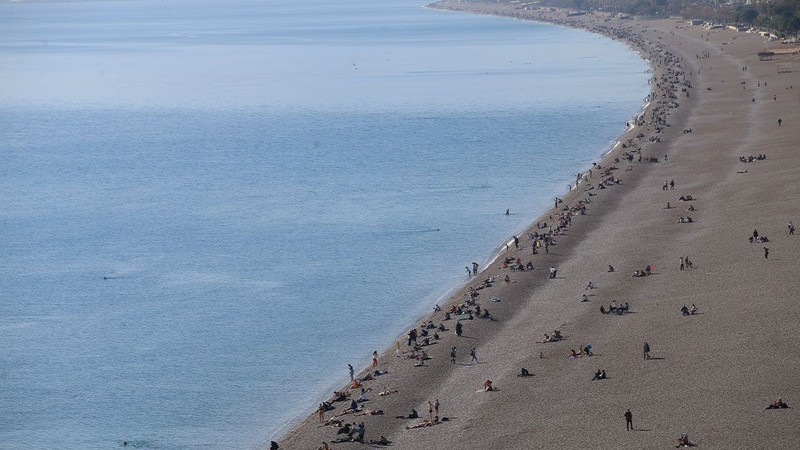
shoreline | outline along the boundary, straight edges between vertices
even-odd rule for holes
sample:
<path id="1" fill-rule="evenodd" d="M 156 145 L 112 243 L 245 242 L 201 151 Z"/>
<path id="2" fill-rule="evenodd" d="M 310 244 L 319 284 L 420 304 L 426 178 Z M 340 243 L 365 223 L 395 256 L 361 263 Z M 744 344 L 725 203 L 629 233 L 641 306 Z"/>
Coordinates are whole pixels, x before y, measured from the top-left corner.
<path id="1" fill-rule="evenodd" d="M 281 439 L 308 418 L 307 415 L 315 413 L 316 407 L 312 406 L 306 406 L 301 409 L 298 415 L 279 427 L 273 434 L 275 439 Z M 437 298 L 433 304 L 426 307 L 425 312 L 435 305 L 451 304 L 458 295 L 469 288 L 470 283 L 474 283 L 474 278 L 453 285 Z M 503 248 L 513 244 L 513 234 L 494 246 L 480 266 L 484 269 L 493 265 L 509 250 Z M 615 151 L 622 143 L 622 138 L 635 128 L 632 124 L 610 141 L 608 146 L 596 155 L 597 161 L 602 160 Z M 431 314 L 426 312 L 409 320 L 409 327 L 405 327 L 404 331 L 394 337 L 393 341 L 404 340 L 404 336 L 414 324 L 430 318 Z M 635 118 L 644 114 L 650 103 L 651 92 L 642 103 L 640 108 L 630 117 L 628 121 L 633 122 Z M 348 384 L 333 380 L 330 384 L 330 389 L 324 389 L 323 392 L 331 392 Z M 522 236 L 532 228 L 535 222 L 530 222 L 517 230 L 517 235 Z M 552 207 L 544 207 L 543 211 L 536 219 L 540 219 L 547 216 Z M 458 13 L 458 11 L 434 8 L 429 4 L 421 6 L 424 8 Z M 562 199 L 576 190 L 577 186 L 573 190 L 559 194 L 558 198 Z M 554 26 L 563 26 L 567 28 L 576 28 L 543 21 L 539 23 Z M 650 65 L 648 61 L 639 52 L 633 51 L 645 62 Z M 574 180 L 565 179 L 563 184 L 574 183 Z M 388 354 L 394 347 L 383 350 L 383 354 Z M 580 172 L 585 173 L 588 169 Z M 365 360 L 365 365 L 369 362 Z M 489 16 L 495 15 L 485 14 Z"/>
<path id="2" fill-rule="evenodd" d="M 481 424 L 491 424 L 501 427 L 509 435 L 503 448 L 554 448 L 551 446 L 564 446 L 563 441 L 547 441 L 553 437 L 542 437 L 535 444 L 521 439 L 527 434 L 517 418 L 534 416 L 540 422 L 535 434 L 559 435 L 560 423 L 525 409 L 526 401 L 513 399 L 513 395 L 525 386 L 513 377 L 519 368 L 518 363 L 525 363 L 537 375 L 544 375 L 537 372 L 562 374 L 549 384 L 553 391 L 564 394 L 564 386 L 571 388 L 569 381 L 577 382 L 570 371 L 562 367 L 550 352 L 548 345 L 536 345 L 536 337 L 556 327 L 566 331 L 570 347 L 577 345 L 571 334 L 586 343 L 602 335 L 611 339 L 617 329 L 605 332 L 599 322 L 606 322 L 607 318 L 588 313 L 574 300 L 582 291 L 576 287 L 590 280 L 598 280 L 601 289 L 597 295 L 592 289 L 592 297 L 601 296 L 606 304 L 613 298 L 638 298 L 650 296 L 661 298 L 661 303 L 667 303 L 669 299 L 662 294 L 650 292 L 634 280 L 613 280 L 611 275 L 598 272 L 609 257 L 624 257 L 625 263 L 614 260 L 617 272 L 627 276 L 631 267 L 641 267 L 655 261 L 657 271 L 661 270 L 661 258 L 651 256 L 643 258 L 639 253 L 645 250 L 656 256 L 666 251 L 641 238 L 628 242 L 617 237 L 620 229 L 635 231 L 640 226 L 631 224 L 629 220 L 634 217 L 674 238 L 673 226 L 659 223 L 655 212 L 663 209 L 662 205 L 652 209 L 652 195 L 643 184 L 660 176 L 653 174 L 667 171 L 662 156 L 668 154 L 673 157 L 669 164 L 676 158 L 682 159 L 706 161 L 702 155 L 690 154 L 684 149 L 686 138 L 699 136 L 703 141 L 703 135 L 680 132 L 694 127 L 693 112 L 706 101 L 700 88 L 707 85 L 711 93 L 710 81 L 702 82 L 699 70 L 704 60 L 691 61 L 676 57 L 674 43 L 668 44 L 661 42 L 666 30 L 678 25 L 674 20 L 664 19 L 657 21 L 633 21 L 593 15 L 568 17 L 561 11 L 519 11 L 514 4 L 464 4 L 451 1 L 437 2 L 438 6 L 451 10 L 502 16 L 525 20 L 536 20 L 547 23 L 581 29 L 624 41 L 651 65 L 654 84 L 648 102 L 637 117 L 649 117 L 649 124 L 645 121 L 628 129 L 602 157 L 599 165 L 605 168 L 612 164 L 618 166 L 617 172 L 607 172 L 610 176 L 623 179 L 619 185 L 612 184 L 603 192 L 599 189 L 592 191 L 585 190 L 588 186 L 583 184 L 562 196 L 565 205 L 585 204 L 588 218 L 578 214 L 569 217 L 569 222 L 574 217 L 576 223 L 563 228 L 563 234 L 555 235 L 558 242 L 553 253 L 534 258 L 537 271 L 520 274 L 495 266 L 505 252 L 501 250 L 475 280 L 493 276 L 514 276 L 513 283 L 504 284 L 500 281 L 478 298 L 478 303 L 487 308 L 491 308 L 495 321 L 466 322 L 470 337 L 474 337 L 481 354 L 495 356 L 479 374 L 469 375 L 461 363 L 451 367 L 446 354 L 451 343 L 459 348 L 459 359 L 463 359 L 467 349 L 461 339 L 452 336 L 452 330 L 445 332 L 441 344 L 429 347 L 432 358 L 428 366 L 422 368 L 410 366 L 406 358 L 394 358 L 391 348 L 380 355 L 378 369 L 389 370 L 389 374 L 365 384 L 373 389 L 372 397 L 378 389 L 398 389 L 400 394 L 374 399 L 366 405 L 372 408 L 379 406 L 386 411 L 386 416 L 342 416 L 345 421 L 366 421 L 367 439 L 377 439 L 379 435 L 385 435 L 400 448 L 423 448 L 435 438 L 444 443 L 472 448 L 484 448 L 479 443 L 492 438 L 481 432 Z M 336 438 L 335 429 L 316 426 L 316 414 L 293 424 L 280 440 L 281 448 L 316 448 L 322 440 Z M 405 414 L 412 407 L 418 408 L 422 417 L 425 400 L 435 396 L 442 396 L 447 416 L 459 416 L 441 426 L 431 427 L 421 431 L 404 431 L 403 425 L 418 422 L 393 419 L 394 415 Z M 551 288 L 554 282 L 548 282 L 544 276 L 549 264 L 558 265 L 561 273 L 562 265 L 569 274 L 593 272 L 584 279 L 569 281 L 573 286 Z M 497 395 L 503 399 L 501 406 L 471 392 L 480 388 L 480 380 L 485 377 L 500 380 L 504 387 Z M 673 83 L 672 78 L 676 73 L 669 66 L 677 61 L 698 66 L 697 75 L 689 68 L 681 70 L 692 85 L 685 91 L 686 97 L 681 97 L 684 91 L 676 91 L 682 81 L 678 79 Z M 623 153 L 636 151 L 648 158 L 659 158 L 658 164 L 635 160 L 630 163 L 630 171 L 624 169 L 629 163 L 613 161 Z M 730 170 L 726 165 L 736 162 L 725 161 L 718 163 L 713 180 L 693 179 L 687 184 L 707 187 L 723 175 L 723 169 Z M 454 294 L 442 307 L 465 301 L 466 288 L 477 283 L 471 282 L 460 288 L 454 288 Z M 689 43 L 695 47 L 703 49 L 702 32 L 698 36 L 689 34 L 697 29 L 669 39 L 695 39 Z M 663 327 L 659 320 L 650 318 L 635 326 L 639 332 Z M 561 397 L 536 389 L 537 403 L 545 399 L 559 406 Z M 589 441 L 573 438 L 572 447 L 597 446 L 596 436 L 585 436 Z M 605 444 L 634 448 L 656 444 L 642 437 L 646 441 Z M 679 163 L 680 174 L 694 170 L 699 174 L 703 173 L 702 165 Z M 612 358 L 611 362 L 642 376 L 641 370 L 627 362 Z M 636 200 L 635 204 L 645 209 L 649 206 L 652 210 L 636 213 L 623 205 L 629 200 Z M 555 413 L 553 417 L 570 418 L 581 417 L 579 412 L 565 412 L 566 406 L 559 408 L 563 415 Z M 715 282 L 709 282 L 701 267 L 702 280 L 693 280 L 704 288 L 714 288 Z M 553 212 L 563 212 L 552 208 L 543 214 L 539 220 L 552 223 Z M 611 354 L 616 350 L 632 346 L 627 342 L 619 342 L 606 350 Z M 782 271 L 790 275 L 797 275 L 796 265 L 784 264 Z M 518 299 L 538 300 L 537 307 L 527 306 L 514 301 Z M 442 313 L 436 313 L 425 317 L 423 321 L 432 320 L 438 324 L 442 319 Z M 507 252 L 513 256 L 525 254 L 524 250 L 530 241 L 524 238 L 523 250 Z M 788 217 L 798 217 L 797 205 L 787 209 Z M 614 418 L 615 427 L 622 412 L 615 409 L 608 414 Z M 586 249 L 598 251 L 588 257 L 596 263 L 587 266 Z M 525 350 L 514 351 L 514 342 L 526 342 Z M 721 139 L 716 134 L 706 137 L 706 143 L 717 142 Z M 617 246 L 597 245 L 604 238 L 613 241 Z M 501 302 L 496 304 L 489 302 L 488 296 L 501 296 Z M 599 178 L 596 170 L 586 182 L 596 183 Z M 702 248 L 713 254 L 714 247 L 696 245 L 691 247 Z M 625 318 L 641 316 L 648 306 L 641 306 L 639 313 Z M 783 439 L 799 436 L 784 430 Z M 657 244 L 669 247 L 669 241 L 655 239 Z M 669 394 L 671 390 L 660 387 L 658 395 Z M 669 284 L 661 287 L 668 293 L 675 294 Z M 695 213 L 704 221 L 712 214 Z M 536 322 L 536 331 L 530 330 L 530 318 Z M 599 305 L 593 297 L 589 306 L 593 309 Z M 798 368 L 797 358 L 790 361 L 792 368 Z M 532 224 L 521 236 L 526 236 L 536 225 Z M 454 321 L 444 321 L 445 327 L 452 328 Z M 344 444 L 350 447 L 363 448 L 362 444 Z M 604 398 L 608 403 L 618 403 L 616 399 Z M 700 231 L 697 239 L 709 237 Z M 648 32 L 660 37 L 644 37 Z M 756 125 L 766 126 L 765 118 Z M 549 352 L 546 357 L 537 359 L 537 355 L 544 356 L 544 351 Z M 336 413 L 345 407 L 338 403 Z M 641 346 L 641 342 L 637 340 L 632 347 Z M 798 317 L 793 309 L 789 317 Z M 551 345 L 565 351 L 558 343 Z M 611 364 L 606 359 L 597 364 Z M 570 298 L 565 306 L 563 297 Z M 666 83 L 659 87 L 659 79 Z M 686 282 L 678 282 L 685 289 Z M 758 398 L 764 403 L 769 399 Z M 715 72 L 713 67 L 705 71 Z M 672 108 L 672 102 L 680 103 Z M 795 139 L 796 133 L 787 139 Z M 706 203 L 702 209 L 711 207 Z M 668 329 L 664 332 L 668 334 L 673 331 Z M 643 376 L 654 376 L 651 372 Z M 736 72 L 726 76 L 734 77 Z M 607 288 L 609 295 L 603 295 Z M 428 373 L 419 376 L 423 370 Z M 685 41 L 679 40 L 680 47 Z M 688 55 L 684 46 L 683 54 Z M 660 136 L 665 136 L 663 144 Z M 729 92 L 728 97 L 736 95 Z M 730 82 L 727 86 L 736 86 Z M 478 365 L 476 371 L 482 368 Z"/>

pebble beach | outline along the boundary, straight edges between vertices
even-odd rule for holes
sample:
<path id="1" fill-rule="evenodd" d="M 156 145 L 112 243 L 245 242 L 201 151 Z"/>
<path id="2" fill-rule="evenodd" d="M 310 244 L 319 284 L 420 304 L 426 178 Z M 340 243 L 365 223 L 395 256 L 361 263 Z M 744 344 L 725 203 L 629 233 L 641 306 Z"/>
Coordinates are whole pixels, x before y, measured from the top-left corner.
<path id="1" fill-rule="evenodd" d="M 682 435 L 699 448 L 792 448 L 799 442 L 800 358 L 792 349 L 800 330 L 800 236 L 789 231 L 800 222 L 800 74 L 800 48 L 731 29 L 694 26 L 678 18 L 653 20 L 598 14 L 572 15 L 564 10 L 528 9 L 509 3 L 465 3 L 448 0 L 430 4 L 431 8 L 543 22 L 583 29 L 625 42 L 652 65 L 652 91 L 645 108 L 607 155 L 583 171 L 559 200 L 488 267 L 481 267 L 470 283 L 418 323 L 417 352 L 402 335 L 398 351 L 393 347 L 377 355 L 377 366 L 356 367 L 354 377 L 366 381 L 341 387 L 343 402 L 323 397 L 334 409 L 308 415 L 277 441 L 280 449 L 378 448 L 382 437 L 396 449 L 674 448 Z M 343 426 L 363 423 L 364 442 L 352 442 Z M 363 391 L 366 398 L 355 412 L 345 412 Z M 767 48 L 775 52 L 774 58 L 762 61 L 757 54 Z M 790 408 L 765 409 L 780 397 Z M 429 402 L 439 402 L 437 419 L 429 416 Z M 633 430 L 626 429 L 625 411 L 631 411 Z M 697 313 L 687 315 L 680 309 L 694 305 Z M 606 371 L 604 379 L 592 379 L 597 371 Z M 428 345 L 423 345 L 422 329 L 428 333 Z M 420 417 L 404 418 L 414 409 Z M 531 376 L 518 376 L 524 367 Z M 551 339 L 556 329 L 563 338 Z"/>

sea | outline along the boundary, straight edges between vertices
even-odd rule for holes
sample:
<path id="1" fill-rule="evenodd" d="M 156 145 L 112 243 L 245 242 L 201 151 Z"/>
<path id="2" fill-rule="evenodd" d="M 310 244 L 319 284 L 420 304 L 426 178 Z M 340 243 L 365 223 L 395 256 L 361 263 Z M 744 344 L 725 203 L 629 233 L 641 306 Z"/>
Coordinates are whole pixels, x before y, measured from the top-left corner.
<path id="1" fill-rule="evenodd" d="M 420 0 L 118 0 L 114 1 L 0 2 L 0 449 L 262 449 L 348 379 L 347 363 L 360 369 L 467 279 L 466 267 L 474 261 L 484 267 L 505 243 L 541 215 L 581 172 L 609 150 L 648 96 L 648 63 L 623 43 L 583 31 L 543 24 L 427 9 Z"/>

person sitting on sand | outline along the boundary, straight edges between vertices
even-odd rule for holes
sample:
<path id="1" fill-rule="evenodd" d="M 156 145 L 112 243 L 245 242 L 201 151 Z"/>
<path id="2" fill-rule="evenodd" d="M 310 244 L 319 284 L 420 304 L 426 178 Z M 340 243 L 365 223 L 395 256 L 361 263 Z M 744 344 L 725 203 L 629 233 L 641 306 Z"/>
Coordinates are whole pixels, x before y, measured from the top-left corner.
<path id="1" fill-rule="evenodd" d="M 695 305 L 696 304 L 692 304 L 691 308 L 689 308 L 689 311 L 690 315 L 694 315 L 697 313 L 698 309 Z"/>
<path id="2" fill-rule="evenodd" d="M 568 358 L 578 358 L 579 356 L 577 352 L 573 349 L 571 349 L 570 356 L 569 354 Z"/>
<path id="3" fill-rule="evenodd" d="M 601 304 L 600 309 L 601 314 L 606 314 L 606 311 L 603 305 L 602 306 Z"/>
<path id="4" fill-rule="evenodd" d="M 486 380 L 483 382 L 484 390 L 486 392 L 494 391 L 495 389 L 492 385 L 492 381 L 488 379 Z"/>
<path id="5" fill-rule="evenodd" d="M 771 403 L 766 409 L 784 409 L 789 408 L 787 404 L 781 400 L 783 399 L 782 398 L 778 398 L 778 399 Z"/>
<path id="6" fill-rule="evenodd" d="M 588 295 L 584 293 L 581 298 L 581 302 L 588 302 L 589 300 Z"/>
<path id="7" fill-rule="evenodd" d="M 593 380 L 601 380 L 606 378 L 606 374 L 604 370 L 602 370 L 598 369 L 595 373 L 592 379 Z"/>
<path id="8" fill-rule="evenodd" d="M 412 408 L 411 412 L 409 415 L 405 416 L 396 416 L 396 418 L 401 419 L 412 419 L 419 418 L 418 412 L 414 409 Z"/>
<path id="9" fill-rule="evenodd" d="M 695 211 L 695 209 L 693 205 L 690 205 L 688 209 L 687 207 L 687 211 Z"/>
<path id="10" fill-rule="evenodd" d="M 606 271 L 610 273 L 615 271 L 613 266 L 612 265 L 608 265 L 608 270 Z"/>
<path id="11" fill-rule="evenodd" d="M 522 369 L 521 367 L 521 373 L 516 376 L 518 377 L 528 377 L 532 376 L 529 372 L 528 370 L 523 367 Z"/>
<path id="12" fill-rule="evenodd" d="M 337 431 L 337 435 L 342 434 L 350 435 L 352 433 L 352 429 L 351 424 L 347 423 L 340 427 Z"/>
<path id="13" fill-rule="evenodd" d="M 552 338 L 547 334 L 545 332 L 544 337 L 541 342 L 542 343 L 547 343 L 552 342 Z"/>
<path id="14" fill-rule="evenodd" d="M 339 416 L 357 412 L 361 411 L 361 407 L 360 406 L 357 402 L 356 400 L 351 400 L 351 402 L 350 407 L 344 410 Z"/>
<path id="15" fill-rule="evenodd" d="M 690 315 L 688 307 L 685 304 L 680 310 L 683 316 L 687 316 Z"/>
<path id="16" fill-rule="evenodd" d="M 690 447 L 695 446 L 689 440 L 688 433 L 684 433 L 678 438 L 676 448 L 685 447 Z"/>
<path id="17" fill-rule="evenodd" d="M 344 401 L 347 399 L 347 395 L 343 392 L 339 391 L 334 391 L 333 396 L 331 400 L 331 403 L 335 402 Z"/>
<path id="18" fill-rule="evenodd" d="M 329 447 L 327 442 L 322 442 L 322 445 L 316 450 L 330 450 L 330 447 Z"/>
<path id="19" fill-rule="evenodd" d="M 554 330 L 553 333 L 553 339 L 555 340 L 559 340 L 563 339 L 563 337 L 560 332 L 559 330 Z"/>

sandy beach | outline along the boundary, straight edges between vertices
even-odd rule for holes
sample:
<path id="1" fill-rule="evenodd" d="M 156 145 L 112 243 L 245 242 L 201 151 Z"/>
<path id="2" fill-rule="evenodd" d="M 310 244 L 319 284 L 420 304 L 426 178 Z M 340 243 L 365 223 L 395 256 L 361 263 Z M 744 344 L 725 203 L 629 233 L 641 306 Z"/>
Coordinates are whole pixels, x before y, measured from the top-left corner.
<path id="1" fill-rule="evenodd" d="M 790 235 L 789 224 L 800 224 L 800 56 L 791 45 L 765 41 L 760 35 L 720 28 L 711 30 L 676 19 L 624 19 L 598 14 L 568 16 L 564 10 L 521 10 L 517 5 L 442 1 L 430 7 L 554 23 L 583 29 L 625 41 L 653 65 L 653 89 L 648 108 L 605 158 L 587 169 L 580 184 L 519 237 L 519 249 L 510 248 L 437 311 L 419 320 L 447 330 L 427 329 L 431 343 L 421 348 L 430 357 L 420 366 L 403 338 L 399 357 L 393 347 L 378 355 L 377 367 L 356 368 L 356 379 L 378 370 L 389 372 L 362 383 L 369 401 L 358 403 L 363 412 L 342 414 L 360 394 L 360 388 L 341 387 L 348 398 L 324 413 L 324 420 L 364 423 L 364 442 L 332 442 L 346 436 L 335 426 L 321 424 L 318 413 L 310 414 L 278 441 L 281 449 L 317 449 L 326 441 L 331 448 L 377 448 L 368 442 L 384 436 L 398 449 L 671 448 L 683 432 L 697 448 L 795 448 L 800 440 L 800 357 L 792 348 L 800 329 L 800 234 Z M 439 424 L 409 429 L 429 418 L 429 402 L 438 401 Z M 757 54 L 766 48 L 785 52 L 763 62 Z M 624 313 L 601 314 L 612 304 L 630 306 Z M 764 409 L 779 397 L 791 408 L 771 410 Z M 567 357 L 590 343 L 592 356 Z M 490 312 L 492 319 L 474 317 L 476 305 Z M 541 343 L 556 329 L 564 336 L 560 341 Z M 513 270 L 517 259 L 524 265 L 531 260 L 535 270 Z M 696 304 L 697 314 L 683 315 L 680 308 Z M 633 431 L 626 430 L 626 410 L 631 411 Z M 633 272 L 650 267 L 649 275 L 634 278 Z M 400 420 L 414 408 L 421 417 Z M 485 392 L 484 381 L 489 379 L 496 390 Z M 444 314 L 461 304 L 463 314 Z M 606 379 L 592 380 L 598 370 L 606 372 Z M 650 344 L 649 360 L 643 353 L 644 342 Z M 456 323 L 463 324 L 462 336 L 455 335 Z M 491 277 L 496 281 L 486 288 L 482 282 Z M 532 376 L 518 377 L 523 366 Z M 378 415 L 360 414 L 368 410 L 384 412 Z M 543 245 L 531 254 L 536 239 Z M 474 347 L 477 364 L 469 357 Z M 469 288 L 478 294 L 472 302 Z"/>

